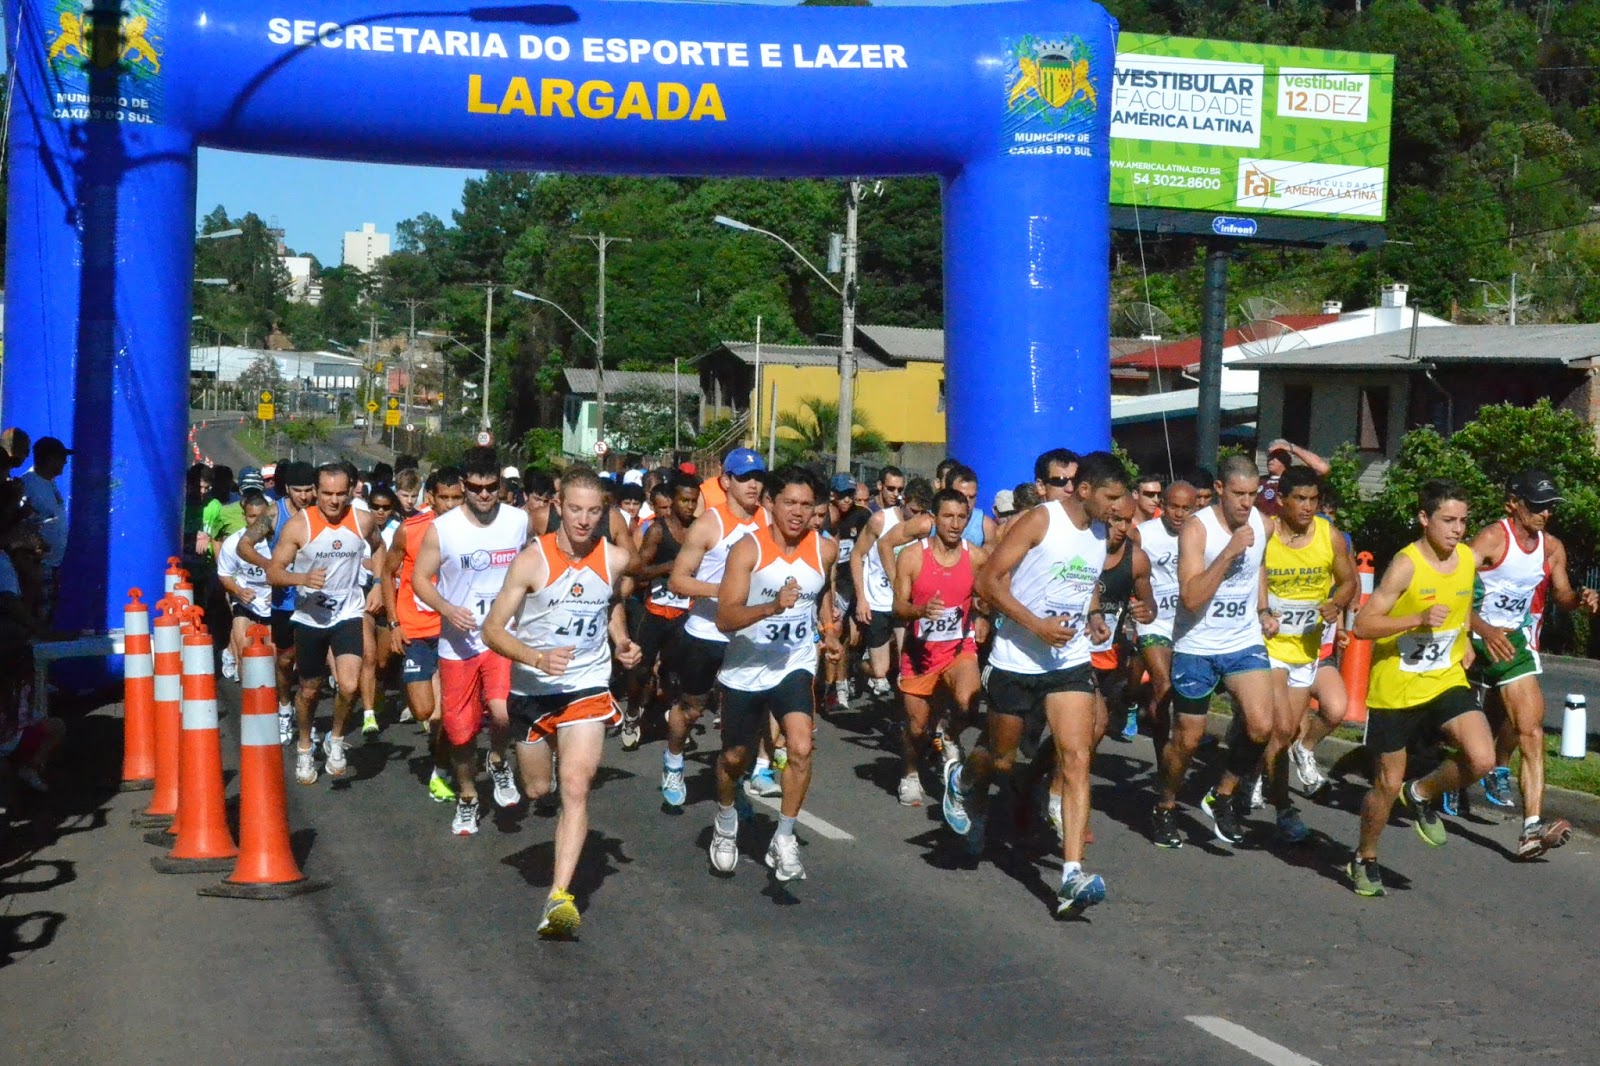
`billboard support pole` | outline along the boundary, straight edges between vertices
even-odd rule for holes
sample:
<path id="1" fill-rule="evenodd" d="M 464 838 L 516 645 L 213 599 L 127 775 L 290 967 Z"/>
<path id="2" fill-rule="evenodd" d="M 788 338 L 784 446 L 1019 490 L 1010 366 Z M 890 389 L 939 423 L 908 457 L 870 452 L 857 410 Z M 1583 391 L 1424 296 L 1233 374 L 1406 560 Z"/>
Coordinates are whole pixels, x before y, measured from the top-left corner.
<path id="1" fill-rule="evenodd" d="M 1213 241 L 1208 244 L 1204 285 L 1200 369 L 1196 418 L 1196 459 L 1202 465 L 1215 466 L 1220 445 L 1221 399 L 1221 376 L 1228 289 L 1229 242 Z"/>

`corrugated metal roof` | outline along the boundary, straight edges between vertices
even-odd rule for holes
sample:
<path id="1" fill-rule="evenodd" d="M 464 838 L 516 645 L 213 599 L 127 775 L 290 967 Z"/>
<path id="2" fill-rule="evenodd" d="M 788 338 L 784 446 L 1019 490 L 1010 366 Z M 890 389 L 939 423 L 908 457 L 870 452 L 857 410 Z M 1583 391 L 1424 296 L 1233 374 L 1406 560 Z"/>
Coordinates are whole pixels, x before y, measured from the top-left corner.
<path id="1" fill-rule="evenodd" d="M 1416 332 L 1416 362 L 1408 358 L 1412 337 L 1408 330 L 1242 359 L 1229 365 L 1236 369 L 1403 369 L 1419 365 L 1499 364 L 1572 365 L 1600 357 L 1600 324 L 1573 325 L 1493 326 L 1460 326 L 1450 329 L 1421 329 Z"/>
<path id="2" fill-rule="evenodd" d="M 1113 366 L 1150 370 L 1156 369 L 1181 371 L 1200 362 L 1202 341 L 1196 337 L 1178 341 L 1165 343 L 1144 341 L 1142 349 L 1123 355 L 1113 355 Z M 1294 330 L 1301 331 L 1337 321 L 1340 316 L 1336 314 L 1295 315 L 1285 314 L 1273 320 Z M 1252 335 L 1244 327 L 1225 331 L 1222 348 L 1233 348 L 1252 340 Z"/>
<path id="3" fill-rule="evenodd" d="M 759 347 L 762 363 L 796 366 L 823 366 L 837 368 L 839 357 L 839 348 L 834 346 L 763 344 Z M 753 342 L 733 341 L 723 341 L 720 346 L 748 364 L 754 365 L 756 346 Z M 879 371 L 893 369 L 890 365 L 857 348 L 856 355 L 859 371 Z"/>
<path id="4" fill-rule="evenodd" d="M 934 362 L 943 363 L 945 359 L 944 330 L 935 328 L 892 326 L 857 326 L 857 333 L 879 349 L 890 360 L 909 362 Z"/>
<path id="5" fill-rule="evenodd" d="M 648 372 L 608 370 L 605 376 L 608 396 L 614 396 L 630 389 L 658 389 L 671 394 L 674 387 L 674 375 L 669 372 Z M 597 393 L 598 387 L 596 370 L 589 368 L 566 368 L 563 372 L 569 390 L 580 395 L 593 395 Z M 677 376 L 677 387 L 680 395 L 700 395 L 701 389 L 697 374 L 682 373 Z"/>

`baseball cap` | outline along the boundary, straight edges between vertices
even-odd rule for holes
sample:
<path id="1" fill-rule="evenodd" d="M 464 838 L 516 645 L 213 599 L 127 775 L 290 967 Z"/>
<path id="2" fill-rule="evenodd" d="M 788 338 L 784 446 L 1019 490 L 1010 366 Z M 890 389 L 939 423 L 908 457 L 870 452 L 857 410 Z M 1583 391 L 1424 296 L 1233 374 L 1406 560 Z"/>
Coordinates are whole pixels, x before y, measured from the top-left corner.
<path id="1" fill-rule="evenodd" d="M 276 469 L 276 464 L 266 464 L 261 468 L 260 473 L 263 479 L 267 481 L 271 481 L 275 479 Z"/>
<path id="2" fill-rule="evenodd" d="M 767 468 L 765 462 L 759 453 L 747 448 L 739 448 L 729 453 L 723 463 L 723 468 L 725 472 L 734 477 L 740 477 L 753 472 L 764 472 Z"/>
<path id="3" fill-rule="evenodd" d="M 853 493 L 856 483 L 853 477 L 847 473 L 838 473 L 833 476 L 830 483 L 831 492 L 837 494 Z"/>
<path id="4" fill-rule="evenodd" d="M 1550 474 L 1539 470 L 1527 470 L 1513 477 L 1508 484 L 1508 493 L 1522 500 L 1531 507 L 1542 508 L 1563 502 L 1563 498 Z"/>
<path id="5" fill-rule="evenodd" d="M 1014 495 L 1013 490 L 999 490 L 995 495 L 992 508 L 995 515 L 1000 516 L 1008 515 L 1015 510 Z"/>
<path id="6" fill-rule="evenodd" d="M 34 443 L 33 450 L 36 455 L 43 453 L 48 454 L 55 454 L 64 456 L 73 454 L 73 449 L 67 448 L 63 442 L 56 438 L 46 436 Z"/>
<path id="7" fill-rule="evenodd" d="M 505 479 L 520 479 L 521 475 L 517 467 L 508 465 L 501 472 L 501 477 Z"/>
<path id="8" fill-rule="evenodd" d="M 254 468 L 246 468 L 240 472 L 238 484 L 241 491 L 256 490 L 265 490 L 265 481 L 261 472 Z"/>

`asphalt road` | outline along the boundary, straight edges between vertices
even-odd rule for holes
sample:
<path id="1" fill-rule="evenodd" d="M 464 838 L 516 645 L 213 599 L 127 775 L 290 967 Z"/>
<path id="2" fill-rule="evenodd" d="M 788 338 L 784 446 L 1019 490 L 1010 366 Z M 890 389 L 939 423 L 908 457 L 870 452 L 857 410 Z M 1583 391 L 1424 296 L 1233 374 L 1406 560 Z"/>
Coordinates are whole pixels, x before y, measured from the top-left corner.
<path id="1" fill-rule="evenodd" d="M 1055 922 L 1049 903 L 1060 874 L 1036 835 L 997 841 L 976 865 L 940 824 L 936 808 L 901 809 L 891 796 L 898 762 L 881 744 L 876 716 L 862 710 L 819 724 L 817 776 L 800 833 L 809 880 L 780 888 L 761 864 L 775 814 L 762 804 L 740 839 L 746 857 L 733 877 L 712 876 L 704 853 L 713 809 L 707 748 L 690 756 L 690 805 L 682 816 L 663 813 L 658 796 L 659 741 L 629 755 L 609 746 L 576 886 L 585 921 L 577 943 L 542 943 L 533 931 L 550 878 L 553 820 L 524 810 L 498 813 L 471 839 L 449 835 L 450 808 L 428 801 L 417 728 L 393 724 L 352 751 L 353 781 L 289 787 L 294 844 L 308 873 L 334 882 L 326 892 L 279 903 L 197 898 L 207 875 L 157 875 L 128 816 L 143 800 L 93 784 L 115 770 L 118 725 L 111 707 L 75 721 L 67 780 L 0 839 L 0 1017 L 16 1061 L 287 1062 L 334 1056 L 349 1062 L 655 1061 L 1360 1063 L 1594 1061 L 1600 857 L 1588 836 L 1535 865 L 1508 861 L 1516 827 L 1496 821 L 1455 822 L 1450 845 L 1434 851 L 1397 823 L 1383 841 L 1391 894 L 1380 901 L 1355 898 L 1338 873 L 1354 835 L 1355 783 L 1306 813 L 1315 842 L 1287 853 L 1265 845 L 1266 824 L 1237 852 L 1203 843 L 1198 820 L 1187 820 L 1192 845 L 1166 853 L 1144 839 L 1149 744 L 1107 744 L 1097 763 L 1091 868 L 1107 877 L 1110 899 L 1080 922 Z M 225 765 L 234 766 L 237 717 L 224 717 Z"/>

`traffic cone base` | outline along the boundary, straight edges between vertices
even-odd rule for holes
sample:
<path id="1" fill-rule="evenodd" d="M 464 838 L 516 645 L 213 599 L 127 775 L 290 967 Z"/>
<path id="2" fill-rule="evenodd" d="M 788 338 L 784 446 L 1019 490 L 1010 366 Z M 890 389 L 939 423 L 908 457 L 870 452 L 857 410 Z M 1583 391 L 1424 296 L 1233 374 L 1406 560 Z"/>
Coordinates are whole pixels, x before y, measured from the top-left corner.
<path id="1" fill-rule="evenodd" d="M 153 778 L 133 780 L 124 780 L 119 783 L 119 792 L 126 792 L 153 791 L 155 783 Z"/>
<path id="2" fill-rule="evenodd" d="M 158 872 L 169 874 L 207 873 L 227 871 L 233 867 L 235 861 L 231 858 L 213 858 L 181 859 L 168 856 L 151 857 L 151 866 Z"/>
<path id="3" fill-rule="evenodd" d="M 175 831 L 171 829 L 169 824 L 169 828 L 154 830 L 143 835 L 143 840 L 147 843 L 166 848 L 171 848 L 175 840 Z"/>
<path id="4" fill-rule="evenodd" d="M 330 887 L 330 881 L 304 878 L 298 881 L 274 884 L 238 884 L 226 879 L 218 884 L 206 886 L 197 890 L 197 894 L 201 896 L 266 901 L 281 900 L 313 893 Z"/>
<path id="5" fill-rule="evenodd" d="M 172 824 L 174 815 L 152 814 L 138 812 L 131 816 L 129 823 L 131 827 L 139 829 L 160 829 L 164 830 Z"/>

